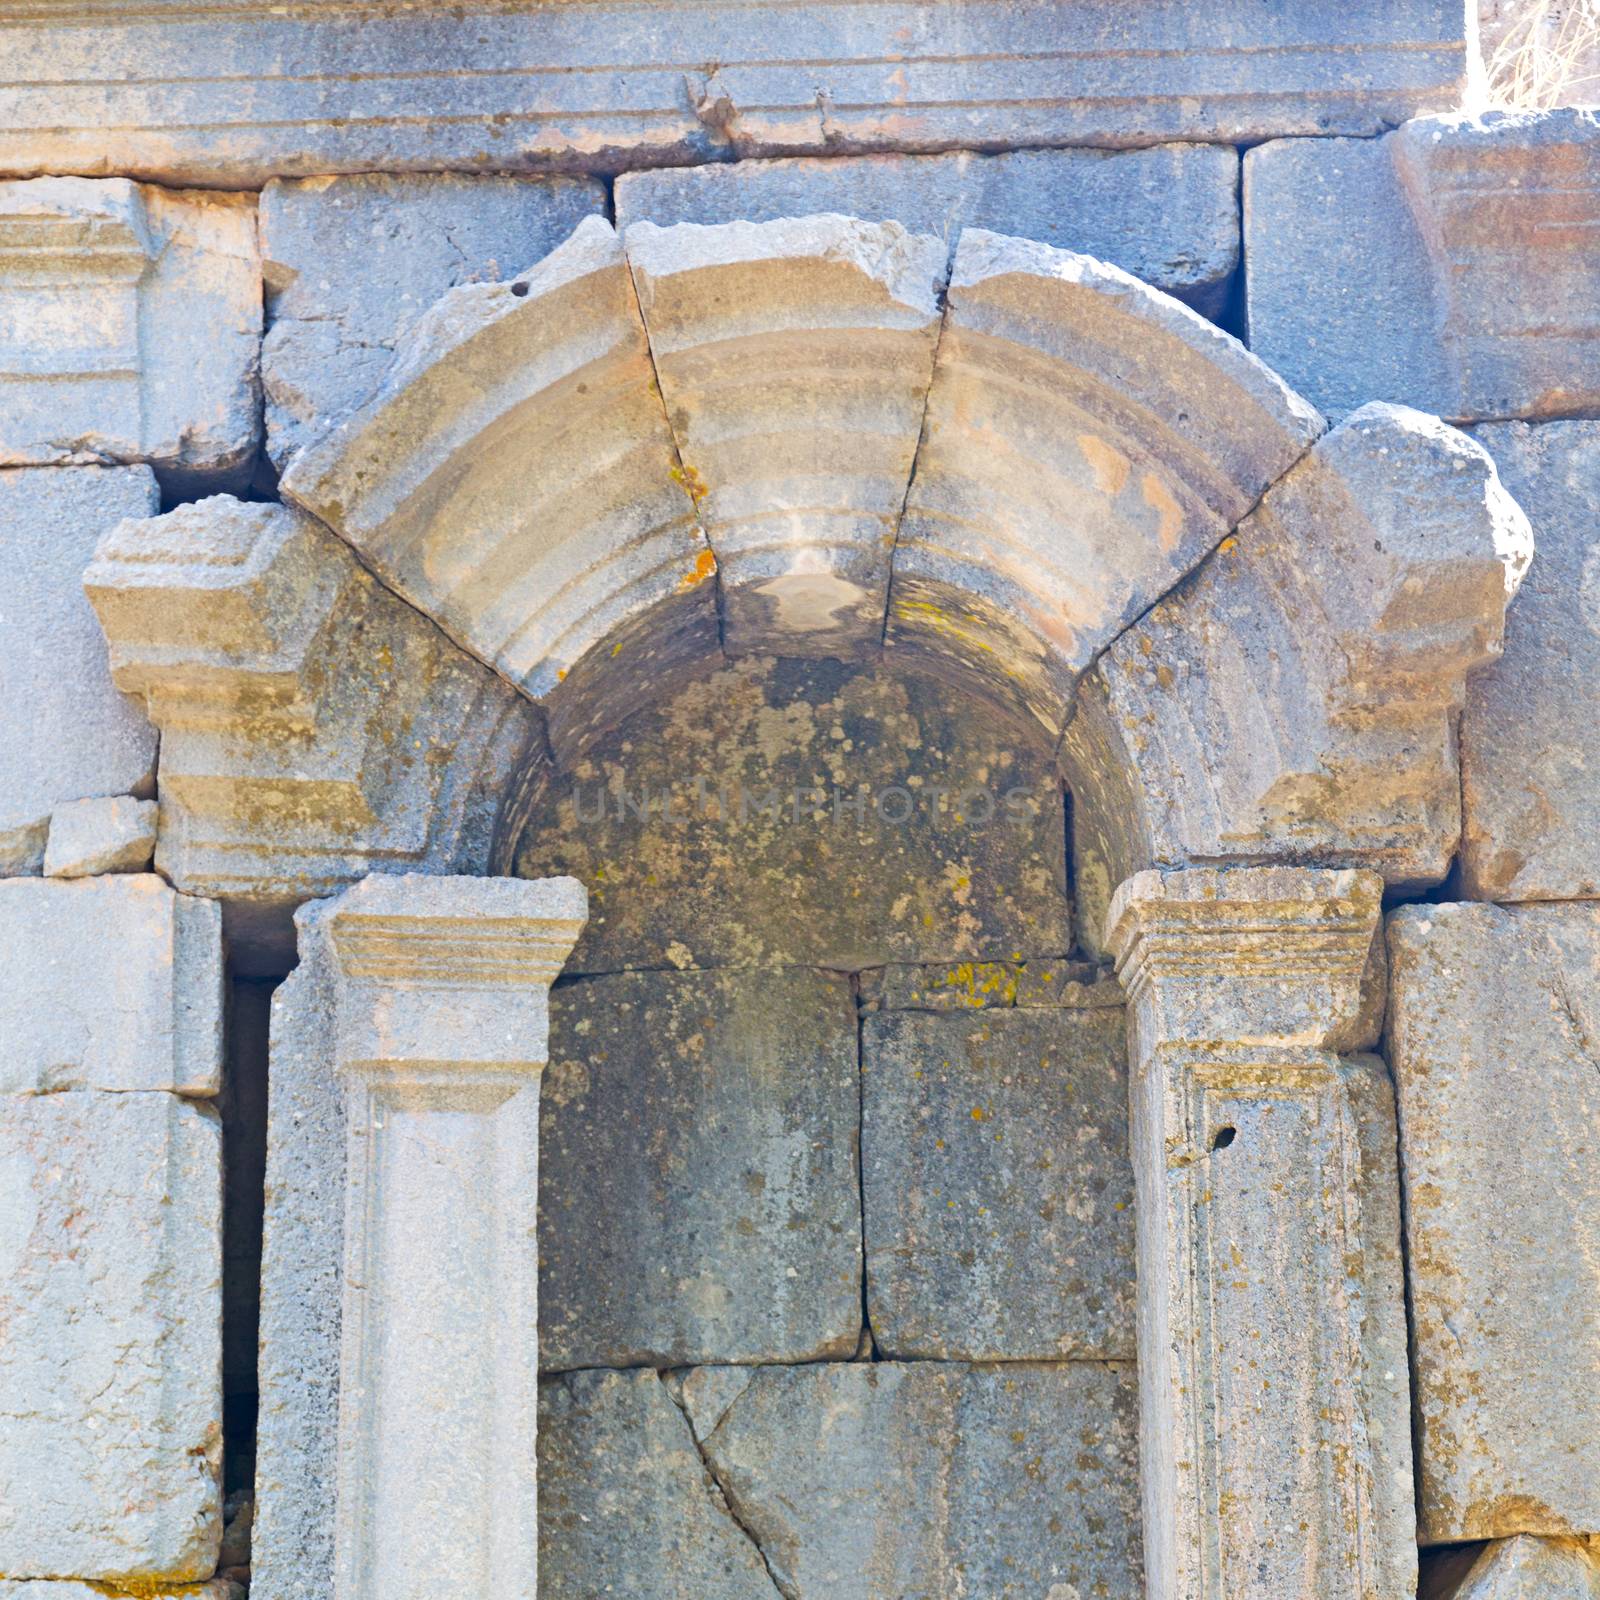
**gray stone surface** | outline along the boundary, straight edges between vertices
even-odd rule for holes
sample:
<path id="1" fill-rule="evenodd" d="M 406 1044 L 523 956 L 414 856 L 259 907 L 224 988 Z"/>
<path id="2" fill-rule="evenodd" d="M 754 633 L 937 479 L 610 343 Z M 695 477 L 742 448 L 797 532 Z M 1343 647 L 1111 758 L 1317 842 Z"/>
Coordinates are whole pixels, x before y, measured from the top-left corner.
<path id="1" fill-rule="evenodd" d="M 1574 422 L 1490 424 L 1472 430 L 1494 458 L 1503 480 L 1533 521 L 1537 542 L 1536 557 L 1507 615 L 1504 655 L 1469 681 L 1460 734 L 1463 805 L 1462 876 L 1464 897 L 1502 902 L 1600 896 L 1600 722 L 1594 715 L 1594 684 L 1600 676 L 1600 422 Z"/>
<path id="2" fill-rule="evenodd" d="M 1453 1591 L 1452 1600 L 1600 1600 L 1600 1550 L 1575 1540 L 1538 1538 L 1524 1535 L 1492 1542 L 1482 1553 L 1459 1588 Z"/>
<path id="3" fill-rule="evenodd" d="M 1591 109 L 1424 116 L 1380 140 L 1284 140 L 1250 150 L 1244 164 L 1247 311 L 1252 348 L 1320 407 L 1337 417 L 1374 398 L 1400 402 L 1456 420 L 1581 415 L 1600 403 L 1600 340 L 1596 339 L 1597 272 L 1591 240 L 1600 216 L 1600 114 Z"/>
<path id="4" fill-rule="evenodd" d="M 1200 10 L 1171 5 L 1129 7 L 1110 0 L 871 10 L 833 0 L 798 13 L 781 5 L 733 8 L 707 0 L 665 8 L 609 1 L 508 11 L 476 1 L 450 11 L 379 7 L 353 16 L 319 7 L 292 13 L 251 0 L 217 11 L 110 14 L 95 29 L 59 26 L 59 9 L 33 6 L 19 15 L 0 56 L 0 171 L 103 172 L 108 162 L 158 180 L 252 187 L 268 177 L 346 171 L 580 167 L 600 171 L 732 155 L 1068 144 L 1141 145 L 1185 137 L 1240 144 L 1280 135 L 1372 134 L 1420 110 L 1458 105 L 1468 56 L 1464 8 L 1443 0 L 1357 0 L 1345 6 L 1273 7 L 1230 0 Z"/>
<path id="5" fill-rule="evenodd" d="M 739 1527 L 707 1471 L 689 1423 L 661 1375 L 649 1370 L 625 1372 L 585 1371 L 544 1379 L 539 1388 L 539 1595 L 542 1600 L 586 1600 L 600 1592 L 617 1600 L 773 1600 L 773 1585 L 755 1545 Z"/>
<path id="6" fill-rule="evenodd" d="M 866 1015 L 862 1029 L 863 1110 L 862 1145 L 868 1307 L 875 1343 L 887 1357 L 995 1360 L 1134 1357 L 1135 1245 L 1124 1020 L 1120 1006 L 987 1008 L 968 1015 L 892 1010 Z"/>
<path id="7" fill-rule="evenodd" d="M 0 1570 L 13 1579 L 70 1575 L 94 1579 L 202 1580 L 215 1570 L 221 1531 L 221 1139 L 214 1111 L 171 1095 L 68 1092 L 0 1100 Z"/>
<path id="8" fill-rule="evenodd" d="M 446 173 L 417 176 L 374 174 L 269 182 L 261 196 L 261 234 L 268 328 L 261 355 L 268 453 L 280 466 L 294 450 L 351 411 L 378 386 L 399 338 L 437 298 L 460 283 L 506 281 L 554 249 L 586 215 L 605 213 L 605 187 L 594 180 L 478 178 Z"/>
<path id="9" fill-rule="evenodd" d="M 531 876 L 570 871 L 591 888 L 591 919 L 567 970 L 586 973 L 632 967 L 811 964 L 849 970 L 897 960 L 1000 959 L 1064 952 L 1071 944 L 1061 793 L 1046 740 L 997 716 L 986 703 L 919 674 L 879 674 L 840 665 L 748 658 L 672 695 L 612 732 L 571 774 L 537 773 L 512 814 L 529 818 L 515 847 L 516 871 Z"/>
<path id="10" fill-rule="evenodd" d="M 540 1137 L 540 1361 L 544 1369 L 846 1358 L 856 1350 L 861 1321 L 861 1257 L 855 1007 L 844 976 L 791 969 L 772 973 L 625 973 L 563 985 L 553 995 L 551 1054 L 543 1089 Z"/>
<path id="11" fill-rule="evenodd" d="M 0 1026 L 6 1045 L 0 1056 L 0 1093 L 52 1093 L 64 1090 L 171 1090 L 197 1096 L 214 1095 L 219 1087 L 222 1055 L 223 963 L 220 908 L 212 902 L 177 894 L 156 875 L 136 874 L 74 880 L 0 879 L 0 922 L 7 930 L 8 957 L 0 966 Z"/>
<path id="12" fill-rule="evenodd" d="M 1133 1365 L 1090 1363 L 965 1366 L 934 1363 L 858 1363 L 756 1370 L 731 1383 L 713 1369 L 690 1373 L 682 1391 L 702 1449 L 737 1518 L 758 1543 L 785 1600 L 872 1600 L 968 1595 L 985 1600 L 1130 1600 L 1143 1595 L 1137 1501 L 1136 1394 Z"/>
<path id="13" fill-rule="evenodd" d="M 963 226 L 1031 239 L 1102 258 L 1212 314 L 1218 309 L 1239 256 L 1238 155 L 1220 145 L 1170 144 L 1137 151 L 1029 150 L 988 156 L 965 151 L 933 156 L 893 155 L 716 163 L 624 174 L 614 189 L 618 227 L 636 222 L 717 224 L 744 219 L 756 222 L 828 212 L 902 223 L 909 231 L 943 237 L 952 249 Z"/>
<path id="14" fill-rule="evenodd" d="M 108 1591 L 104 1585 L 67 1580 L 15 1581 L 0 1579 L 0 1600 L 103 1600 Z M 140 1600 L 246 1600 L 246 1590 L 241 1584 L 219 1578 L 201 1584 L 157 1585 L 142 1584 L 136 1592 Z"/>
<path id="15" fill-rule="evenodd" d="M 172 191 L 127 179 L 52 178 L 0 183 L 0 336 L 9 351 L 0 381 L 0 465 L 145 461 L 166 469 L 181 486 L 239 487 L 250 478 L 260 431 L 258 369 L 261 329 L 261 278 L 254 195 Z"/>
<path id="16" fill-rule="evenodd" d="M 43 866 L 46 878 L 73 878 L 111 873 L 142 872 L 148 868 L 156 845 L 158 807 L 154 801 L 118 796 L 69 802 L 51 812 Z"/>
<path id="17" fill-rule="evenodd" d="M 63 801 L 139 790 L 153 778 L 157 735 L 136 702 L 112 687 L 105 639 L 80 583 L 101 533 L 124 517 L 148 515 L 157 507 L 157 486 L 148 467 L 0 470 L 0 703 L 5 706 L 0 778 L 0 874 L 39 872 L 51 810 Z"/>
<path id="18" fill-rule="evenodd" d="M 1389 1045 L 1398 1093 L 1413 1331 L 1421 1530 L 1423 1542 L 1600 1531 L 1600 1474 L 1593 1469 L 1600 1428 L 1600 968 L 1600 905 L 1502 908 L 1474 903 L 1401 907 L 1388 921 L 1392 976 Z"/>

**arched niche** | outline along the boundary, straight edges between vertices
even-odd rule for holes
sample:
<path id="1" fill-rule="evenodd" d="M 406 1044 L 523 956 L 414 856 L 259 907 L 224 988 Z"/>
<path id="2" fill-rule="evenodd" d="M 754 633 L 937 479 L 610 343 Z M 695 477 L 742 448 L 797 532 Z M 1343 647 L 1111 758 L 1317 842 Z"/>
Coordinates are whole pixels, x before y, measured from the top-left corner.
<path id="1" fill-rule="evenodd" d="M 637 226 L 623 239 L 596 219 L 514 282 L 449 293 L 403 342 L 380 389 L 289 465 L 284 505 L 221 499 L 120 526 L 85 579 L 111 643 L 117 681 L 144 694 L 163 733 L 160 865 L 182 887 L 267 915 L 373 873 L 483 873 L 505 860 L 523 819 L 503 806 L 528 763 L 572 771 L 599 738 L 656 695 L 741 655 L 915 660 L 1041 730 L 1076 800 L 1081 931 L 1114 958 L 1130 999 L 1133 1147 L 1138 1186 L 1143 1495 L 1149 1593 L 1368 1600 L 1405 1589 L 1412 1548 L 1393 1174 L 1384 1168 L 1385 1091 L 1341 1053 L 1373 1039 L 1370 957 L 1383 886 L 1438 882 L 1460 831 L 1453 721 L 1464 678 L 1498 651 L 1504 608 L 1532 552 L 1527 524 L 1479 447 L 1435 418 L 1381 403 L 1330 428 L 1237 341 L 1113 267 L 1030 242 L 965 231 L 954 247 L 867 222 L 831 216 L 713 228 Z M 307 916 L 331 993 L 371 972 L 355 972 Z M 1276 1378 L 1269 1400 L 1236 1352 L 1261 1339 Z"/>

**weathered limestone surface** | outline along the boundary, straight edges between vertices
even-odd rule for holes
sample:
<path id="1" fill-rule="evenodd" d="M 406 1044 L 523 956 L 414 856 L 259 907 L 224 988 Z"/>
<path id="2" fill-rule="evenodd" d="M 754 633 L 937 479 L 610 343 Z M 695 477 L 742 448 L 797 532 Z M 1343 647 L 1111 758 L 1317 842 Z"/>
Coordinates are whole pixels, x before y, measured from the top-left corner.
<path id="1" fill-rule="evenodd" d="M 1245 229 L 1251 347 L 1300 390 L 1336 417 L 1373 398 L 1405 403 L 1455 419 L 1564 416 L 1593 410 L 1600 401 L 1600 340 L 1596 339 L 1597 270 L 1592 242 L 1600 211 L 1600 112 L 1567 109 L 1421 117 L 1379 141 L 1296 139 L 1262 145 L 1245 157 Z"/>
<path id="2" fill-rule="evenodd" d="M 212 1110 L 167 1094 L 108 1094 L 76 1090 L 0 1100 L 0 1570 L 13 1579 L 58 1576 L 127 1580 L 155 1574 L 170 1582 L 205 1578 L 214 1571 L 221 1531 L 220 1254 L 221 1139 Z"/>
<path id="3" fill-rule="evenodd" d="M 881 1596 L 1101 1596 L 1114 1600 L 1143 1596 L 1135 1466 L 1136 1386 L 1132 1365 L 1117 1363 L 961 1365 L 885 1362 L 754 1369 L 753 1373 L 700 1368 L 682 1385 L 685 1404 L 706 1458 L 737 1517 L 759 1546 L 782 1593 L 791 1600 L 875 1600 Z"/>
<path id="4" fill-rule="evenodd" d="M 108 1591 L 103 1585 L 66 1580 L 13 1581 L 0 1579 L 0 1600 L 103 1600 Z M 242 1585 L 223 1579 L 214 1579 L 204 1583 L 153 1587 L 142 1583 L 137 1591 L 141 1600 L 245 1600 L 246 1592 Z"/>
<path id="5" fill-rule="evenodd" d="M 1600 1531 L 1600 1477 L 1594 1470 L 1595 1437 L 1600 1436 L 1600 1012 L 1600 908 L 1592 904 L 1516 908 L 1460 904 L 1403 907 L 1388 924 L 1393 986 L 1388 1036 L 1398 1092 L 1415 1349 L 1422 1537 L 1428 1541 Z"/>
<path id="6" fill-rule="evenodd" d="M 0 470 L 0 702 L 6 709 L 0 752 L 0 872 L 7 876 L 40 871 L 51 810 L 63 801 L 140 790 L 152 781 L 157 736 L 136 702 L 118 693 L 111 683 L 104 639 L 81 589 L 81 577 L 103 529 L 124 517 L 150 514 L 158 508 L 158 489 L 148 467 Z"/>
<path id="7" fill-rule="evenodd" d="M 1393 883 L 1437 882 L 1448 869 L 1461 825 L 1453 725 L 1467 673 L 1499 654 L 1504 611 L 1532 557 L 1532 532 L 1480 446 L 1432 417 L 1390 405 L 1372 405 L 1346 419 L 1285 476 L 1192 578 L 1117 640 L 1087 681 L 1063 748 L 1074 786 L 1076 839 L 1108 882 L 1144 862 L 1286 857 L 1372 866 Z"/>
<path id="8" fill-rule="evenodd" d="M 616 1600 L 773 1600 L 774 1587 L 755 1545 L 738 1525 L 706 1470 L 688 1420 L 658 1373 L 646 1370 L 626 1372 L 577 1371 L 540 1382 L 538 1441 L 540 1594 L 548 1600 L 573 1600 L 602 1586 Z"/>
<path id="9" fill-rule="evenodd" d="M 1491 1543 L 1475 1563 L 1461 1587 L 1454 1591 L 1453 1600 L 1600 1600 L 1600 1560 L 1593 1549 L 1576 1540 L 1537 1538 L 1523 1535 Z"/>
<path id="10" fill-rule="evenodd" d="M 732 8 L 706 0 L 676 7 L 542 4 L 510 11 L 478 1 L 445 11 L 376 3 L 290 12 L 251 0 L 215 12 L 66 9 L 44 0 L 17 0 L 0 60 L 0 170 L 23 173 L 126 171 L 164 181 L 255 186 L 271 176 L 382 169 L 581 167 L 601 171 L 735 154 L 1067 144 L 1143 145 L 1186 136 L 1237 144 L 1285 134 L 1371 134 L 1422 110 L 1458 105 L 1467 62 L 1464 11 L 1444 0 L 1372 0 L 1267 10 L 1243 0 L 1206 7 L 1099 3 L 860 7 L 832 0 L 799 13 L 774 2 Z"/>
<path id="11" fill-rule="evenodd" d="M 1600 674 L 1600 422 L 1496 423 L 1473 431 L 1493 456 L 1507 486 L 1527 511 L 1537 531 L 1538 554 L 1507 616 L 1504 655 L 1470 681 L 1460 728 L 1463 804 L 1462 879 L 1465 897 L 1506 902 L 1600 896 L 1600 724 L 1595 717 L 1593 686 Z"/>
<path id="12" fill-rule="evenodd" d="M 569 871 L 591 888 L 593 914 L 568 970 L 803 964 L 853 971 L 893 960 L 980 960 L 1063 953 L 1073 942 L 1066 882 L 1062 798 L 1048 743 L 924 676 L 878 673 L 833 663 L 744 659 L 667 698 L 616 729 L 567 775 L 535 770 L 508 809 L 509 857 L 495 868 L 530 876 Z"/>
<path id="13" fill-rule="evenodd" d="M 1238 156 L 1230 147 L 1205 144 L 1169 144 L 1138 151 L 1026 150 L 987 156 L 962 151 L 936 156 L 884 155 L 826 159 L 797 158 L 677 167 L 622 175 L 614 187 L 618 227 L 646 219 L 657 224 L 756 222 L 829 213 L 900 223 L 910 231 L 944 238 L 952 248 L 963 228 L 974 227 L 1094 255 L 1207 312 L 1216 312 L 1239 259 Z"/>
<path id="14" fill-rule="evenodd" d="M 1098 650 L 1205 556 L 1322 431 L 1321 419 L 1230 336 L 1117 268 L 1048 246 L 968 228 L 957 247 L 924 436 L 894 554 L 887 642 L 952 662 L 1057 733 L 1067 716 L 1074 683 Z"/>
<path id="15" fill-rule="evenodd" d="M 592 722 L 615 720 L 642 685 L 717 651 L 715 563 L 696 521 L 693 485 L 674 448 L 627 264 L 610 224 L 589 217 L 567 242 L 509 284 L 467 284 L 448 292 L 402 339 L 382 387 L 355 415 L 289 465 L 282 492 L 332 526 L 385 582 L 432 617 L 445 632 L 530 695 L 551 701 L 552 735 L 560 749 Z"/>
<path id="16" fill-rule="evenodd" d="M 636 223 L 626 231 L 626 246 L 658 378 L 690 493 L 719 569 L 725 644 L 733 652 L 764 648 L 805 655 L 877 650 L 882 638 L 890 558 L 917 447 L 939 329 L 948 250 L 941 239 L 899 226 L 830 215 L 718 225 Z"/>
<path id="17" fill-rule="evenodd" d="M 625 973 L 564 985 L 552 996 L 552 1040 L 540 1124 L 540 1360 L 545 1369 L 848 1358 L 855 1351 L 861 1327 L 861 1234 L 855 1005 L 843 975 L 791 969 L 740 973 Z"/>
<path id="18" fill-rule="evenodd" d="M 182 890 L 226 897 L 296 901 L 329 891 L 371 870 L 483 870 L 502 790 L 533 736 L 535 712 L 507 685 L 450 643 L 429 621 L 379 586 L 329 531 L 291 508 L 217 496 L 151 519 L 122 522 L 107 532 L 83 581 L 111 644 L 113 675 L 120 688 L 143 695 L 162 734 L 160 867 Z"/>
<path id="19" fill-rule="evenodd" d="M 260 430 L 261 270 L 253 195 L 174 192 L 127 179 L 50 178 L 0 183 L 0 344 L 8 351 L 0 378 L 0 466 L 147 461 L 184 479 L 230 488 L 248 479 Z"/>
<path id="20" fill-rule="evenodd" d="M 270 182 L 262 192 L 260 217 L 269 328 L 261 351 L 268 452 L 278 464 L 351 411 L 378 387 L 399 340 L 436 299 L 461 283 L 505 281 L 563 241 L 585 216 L 605 211 L 605 188 L 594 180 L 540 180 L 434 174 L 423 176 L 369 173 L 356 176 Z"/>
<path id="21" fill-rule="evenodd" d="M 1414 1594 L 1417 1568 L 1393 1099 L 1383 1064 L 1374 1057 L 1340 1057 L 1364 1022 L 1362 995 L 1383 884 L 1375 874 L 1275 867 L 1138 873 L 1116 891 L 1108 936 L 1132 1010 L 1131 1136 L 1137 1190 L 1143 1526 L 1151 1593 L 1209 1600 L 1358 1600 Z"/>
<path id="22" fill-rule="evenodd" d="M 65 1090 L 170 1090 L 194 1096 L 212 1096 L 219 1088 L 222 1056 L 223 970 L 220 912 L 215 903 L 174 893 L 159 877 L 142 874 L 70 881 L 0 879 L 0 924 L 6 928 L 6 959 L 0 963 L 0 1094 L 53 1093 Z"/>
<path id="23" fill-rule="evenodd" d="M 891 1009 L 865 1016 L 862 1028 L 862 1158 L 868 1306 L 875 1343 L 887 1357 L 980 1360 L 1134 1357 L 1134 1177 L 1128 1151 L 1125 1031 L 1121 1006 L 1057 1007 L 982 1008 L 966 1015 Z"/>
<path id="24" fill-rule="evenodd" d="M 528 1594 L 536 1588 L 537 1239 L 539 1074 L 546 1060 L 548 990 L 586 917 L 585 890 L 571 878 L 539 881 L 410 875 L 368 878 L 332 902 L 325 914 L 335 962 L 336 1056 L 346 1087 L 346 1176 L 334 1592 L 354 1600 L 437 1594 L 455 1585 L 482 1595 L 497 1584 Z"/>
<path id="25" fill-rule="evenodd" d="M 43 866 L 46 878 L 74 878 L 109 873 L 142 872 L 148 869 L 156 845 L 158 808 L 155 801 L 120 796 L 76 801 L 58 807 L 51 813 Z"/>

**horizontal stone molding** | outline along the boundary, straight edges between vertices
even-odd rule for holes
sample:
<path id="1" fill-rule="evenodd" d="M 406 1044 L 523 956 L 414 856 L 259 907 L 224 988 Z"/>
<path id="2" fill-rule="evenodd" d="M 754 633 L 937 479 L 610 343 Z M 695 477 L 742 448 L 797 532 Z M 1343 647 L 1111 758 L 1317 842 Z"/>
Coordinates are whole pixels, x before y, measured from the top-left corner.
<path id="1" fill-rule="evenodd" d="M 0 173 L 103 173 L 113 159 L 119 171 L 164 182 L 254 188 L 270 177 L 358 171 L 561 168 L 604 171 L 733 155 L 1065 145 L 1139 146 L 1182 137 L 1243 144 L 1283 135 L 1374 134 L 1419 112 L 1459 105 L 1469 44 L 1462 7 L 1447 0 L 1358 0 L 1339 9 L 1264 8 L 1237 0 L 1199 10 L 1172 2 L 1128 8 L 1109 0 L 1016 4 L 825 3 L 800 14 L 778 0 L 738 7 L 707 0 L 667 8 L 605 0 L 508 8 L 481 0 L 457 7 L 406 0 L 350 0 L 285 8 L 251 0 L 174 8 L 143 0 L 18 0 L 0 43 Z"/>

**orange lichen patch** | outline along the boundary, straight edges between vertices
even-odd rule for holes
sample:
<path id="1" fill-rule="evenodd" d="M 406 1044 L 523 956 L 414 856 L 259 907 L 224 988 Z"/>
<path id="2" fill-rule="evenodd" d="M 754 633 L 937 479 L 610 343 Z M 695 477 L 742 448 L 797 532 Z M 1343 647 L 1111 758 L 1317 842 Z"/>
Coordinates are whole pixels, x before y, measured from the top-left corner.
<path id="1" fill-rule="evenodd" d="M 1076 441 L 1093 475 L 1096 488 L 1106 496 L 1115 496 L 1125 487 L 1131 469 L 1129 459 L 1097 436 L 1080 432 L 1076 437 Z"/>
<path id="2" fill-rule="evenodd" d="M 702 500 L 711 492 L 696 467 L 686 462 L 683 466 L 671 468 L 670 476 L 686 491 L 697 510 Z"/>
<path id="3" fill-rule="evenodd" d="M 1176 547 L 1182 531 L 1183 516 L 1181 507 L 1165 484 L 1153 472 L 1146 472 L 1141 479 L 1141 492 L 1144 503 L 1158 514 L 1157 537 L 1163 551 L 1170 554 Z"/>
<path id="4" fill-rule="evenodd" d="M 680 587 L 685 590 L 693 589 L 714 575 L 717 569 L 715 557 L 708 548 L 701 551 L 690 571 L 686 573 L 680 581 Z"/>

